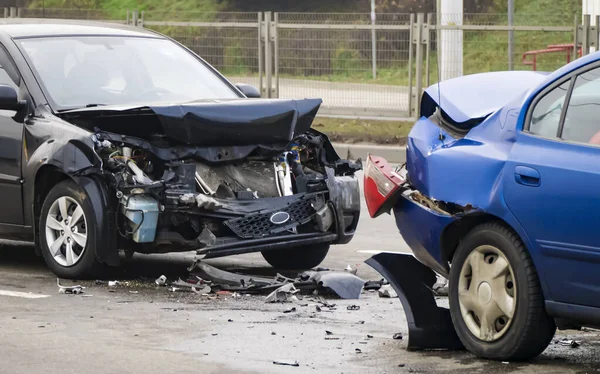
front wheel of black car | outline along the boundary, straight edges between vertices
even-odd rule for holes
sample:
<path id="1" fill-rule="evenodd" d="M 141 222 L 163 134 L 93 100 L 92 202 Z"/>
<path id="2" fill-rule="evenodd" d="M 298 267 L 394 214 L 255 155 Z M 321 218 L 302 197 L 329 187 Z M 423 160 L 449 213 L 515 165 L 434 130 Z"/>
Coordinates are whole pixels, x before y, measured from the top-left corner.
<path id="1" fill-rule="evenodd" d="M 317 245 L 299 247 L 287 249 L 267 251 L 263 251 L 261 252 L 265 260 L 272 266 L 279 269 L 294 270 L 305 270 L 313 268 L 319 265 L 325 258 L 329 250 L 330 244 L 315 244 Z"/>
<path id="2" fill-rule="evenodd" d="M 95 244 L 98 233 L 92 206 L 86 193 L 73 181 L 63 181 L 55 186 L 46 197 L 41 210 L 39 229 L 41 252 L 49 268 L 59 277 L 72 279 L 83 278 L 95 275 L 100 266 L 96 259 L 96 251 Z"/>
<path id="3" fill-rule="evenodd" d="M 553 320 L 546 314 L 539 279 L 530 255 L 517 235 L 500 223 L 488 223 L 475 228 L 462 240 L 453 258 L 450 274 L 449 292 L 450 310 L 454 326 L 460 339 L 468 350 L 480 357 L 506 361 L 515 361 L 531 359 L 545 350 L 554 335 L 556 328 Z"/>

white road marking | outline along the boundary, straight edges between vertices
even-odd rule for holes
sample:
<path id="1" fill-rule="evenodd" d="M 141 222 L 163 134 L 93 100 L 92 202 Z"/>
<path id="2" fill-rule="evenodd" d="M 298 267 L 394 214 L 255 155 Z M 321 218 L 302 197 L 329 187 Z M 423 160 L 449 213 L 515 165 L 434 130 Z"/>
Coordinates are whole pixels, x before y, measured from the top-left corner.
<path id="1" fill-rule="evenodd" d="M 50 297 L 49 295 L 40 294 L 36 294 L 21 292 L 12 291 L 4 290 L 0 290 L 0 296 L 4 296 L 17 297 L 28 299 L 38 299 Z"/>

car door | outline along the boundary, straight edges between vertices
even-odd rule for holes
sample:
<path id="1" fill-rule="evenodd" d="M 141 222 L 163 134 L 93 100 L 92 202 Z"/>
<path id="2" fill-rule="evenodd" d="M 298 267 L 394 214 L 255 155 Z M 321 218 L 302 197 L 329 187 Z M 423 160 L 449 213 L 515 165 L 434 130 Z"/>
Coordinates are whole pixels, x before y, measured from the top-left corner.
<path id="1" fill-rule="evenodd" d="M 539 271 L 544 272 L 550 299 L 559 302 L 600 307 L 600 171 L 600 110 L 600 67 L 592 67 L 567 77 L 545 90 L 533 101 L 525 120 L 524 129 L 516 135 L 516 141 L 504 171 L 504 191 L 506 203 L 527 233 L 537 253 Z"/>
<path id="2" fill-rule="evenodd" d="M 19 225 L 23 224 L 22 187 L 21 160 L 22 152 L 23 124 L 16 121 L 11 118 L 15 115 L 15 111 L 5 110 L 0 110 L 0 224 L 14 224 Z M 0 84 L 13 86 L 18 92 L 20 91 L 21 81 L 17 68 L 4 47 L 0 44 Z"/>

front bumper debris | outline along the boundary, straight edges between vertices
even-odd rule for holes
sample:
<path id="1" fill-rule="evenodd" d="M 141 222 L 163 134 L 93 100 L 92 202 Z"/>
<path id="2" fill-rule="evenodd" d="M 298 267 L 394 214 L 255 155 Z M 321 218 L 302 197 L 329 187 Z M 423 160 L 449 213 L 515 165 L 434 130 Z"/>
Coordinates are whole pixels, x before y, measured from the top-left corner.
<path id="1" fill-rule="evenodd" d="M 409 332 L 408 344 L 407 349 L 412 351 L 417 350 L 445 349 L 450 350 L 464 349 L 463 345 L 459 339 L 453 326 L 449 310 L 437 306 L 432 290 L 433 286 L 436 282 L 436 274 L 410 254 L 382 252 L 364 261 L 370 266 L 380 273 L 392 286 L 398 295 L 406 315 Z"/>

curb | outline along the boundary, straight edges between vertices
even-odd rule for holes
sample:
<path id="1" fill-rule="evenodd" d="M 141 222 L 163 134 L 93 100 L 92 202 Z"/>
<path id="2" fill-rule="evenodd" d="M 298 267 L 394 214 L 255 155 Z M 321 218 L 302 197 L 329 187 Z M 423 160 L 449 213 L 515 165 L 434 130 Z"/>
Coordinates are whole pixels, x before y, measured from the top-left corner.
<path id="1" fill-rule="evenodd" d="M 406 146 L 384 146 L 364 144 L 355 144 L 333 143 L 334 148 L 340 157 L 351 160 L 355 160 L 359 158 L 364 161 L 369 153 L 385 158 L 388 162 L 396 164 L 403 164 L 406 160 Z"/>

